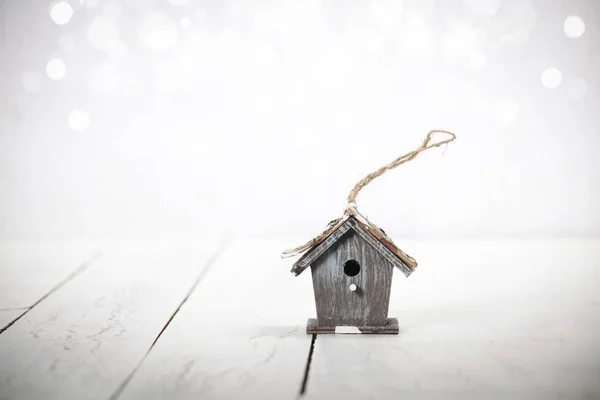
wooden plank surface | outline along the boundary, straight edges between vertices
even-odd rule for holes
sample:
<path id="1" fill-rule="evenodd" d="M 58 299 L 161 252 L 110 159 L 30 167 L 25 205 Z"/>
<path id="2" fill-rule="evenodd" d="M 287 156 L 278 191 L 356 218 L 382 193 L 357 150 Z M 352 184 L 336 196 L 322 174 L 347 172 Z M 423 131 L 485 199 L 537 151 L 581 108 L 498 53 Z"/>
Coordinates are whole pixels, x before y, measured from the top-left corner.
<path id="1" fill-rule="evenodd" d="M 99 251 L 99 247 L 89 243 L 79 242 L 50 242 L 40 243 L 24 241 L 0 242 L 0 309 L 10 309 L 30 307 L 50 291 L 63 280 L 92 258 Z"/>
<path id="2" fill-rule="evenodd" d="M 296 278 L 289 272 L 290 263 L 279 259 L 280 252 L 289 243 L 281 241 L 238 241 L 218 260 L 162 336 L 118 398 L 119 400 L 134 399 L 288 399 L 297 397 L 303 378 L 312 336 L 305 334 L 306 319 L 314 315 L 315 309 L 309 273 Z"/>
<path id="3" fill-rule="evenodd" d="M 8 329 L 0 335 L 0 399 L 107 399 L 140 361 L 205 266 L 216 246 L 213 241 L 181 244 L 145 244 L 106 251 L 98 262 L 40 303 Z"/>
<path id="4" fill-rule="evenodd" d="M 0 330 L 9 325 L 9 324 L 20 316 L 28 310 L 26 309 L 10 309 L 6 310 L 0 310 Z"/>
<path id="5" fill-rule="evenodd" d="M 99 261 L 68 281 L 0 335 L 0 399 L 88 399 L 297 398 L 303 380 L 312 338 L 304 333 L 306 319 L 316 314 L 309 273 L 295 279 L 289 272 L 291 261 L 277 258 L 289 241 L 241 240 L 233 244 L 209 269 L 203 270 L 217 243 L 130 244 L 108 249 Z M 561 241 L 520 241 L 398 242 L 419 260 L 420 268 L 408 279 L 395 272 L 389 316 L 399 318 L 399 336 L 349 335 L 316 335 L 305 395 L 306 399 L 489 398 L 597 398 L 600 393 L 600 268 L 600 242 L 591 240 Z M 11 318 L 23 310 L 1 309 L 0 318 Z M 201 277 L 198 285 L 183 305 L 195 280 Z M 171 323 L 151 346 L 171 317 Z M 18 273 L 11 278 L 18 284 Z"/>
<path id="6" fill-rule="evenodd" d="M 315 343 L 307 390 L 307 399 L 475 398 L 519 398 L 536 399 L 559 398 L 598 398 L 600 394 L 600 282 L 600 242 L 596 240 L 575 240 L 531 241 L 529 240 L 491 242 L 478 241 L 449 243 L 402 243 L 420 262 L 420 268 L 408 279 L 395 275 L 389 316 L 399 318 L 400 332 L 398 336 L 339 335 L 333 336 L 319 335 Z"/>

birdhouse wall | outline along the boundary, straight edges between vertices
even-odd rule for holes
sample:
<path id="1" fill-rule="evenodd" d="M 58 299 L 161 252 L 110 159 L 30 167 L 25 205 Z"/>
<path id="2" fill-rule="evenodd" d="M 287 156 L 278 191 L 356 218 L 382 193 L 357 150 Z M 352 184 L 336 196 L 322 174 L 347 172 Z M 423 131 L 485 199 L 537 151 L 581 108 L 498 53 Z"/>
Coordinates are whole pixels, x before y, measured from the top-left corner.
<path id="1" fill-rule="evenodd" d="M 311 267 L 317 312 L 318 326 L 376 326 L 385 324 L 387 319 L 393 269 L 393 265 L 374 248 L 353 230 L 350 230 L 316 260 L 312 263 Z M 345 265 L 351 260 L 356 261 L 361 269 L 353 276 L 348 275 L 356 272 L 356 265 L 350 265 L 345 272 Z M 352 284 L 356 285 L 356 291 L 349 289 Z"/>

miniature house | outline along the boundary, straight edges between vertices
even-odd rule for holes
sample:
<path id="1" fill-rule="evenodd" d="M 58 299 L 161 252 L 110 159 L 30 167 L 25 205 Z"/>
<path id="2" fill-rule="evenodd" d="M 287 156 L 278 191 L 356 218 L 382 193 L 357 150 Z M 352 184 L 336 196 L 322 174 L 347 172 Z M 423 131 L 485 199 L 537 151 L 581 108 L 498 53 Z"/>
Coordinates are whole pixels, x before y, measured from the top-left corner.
<path id="1" fill-rule="evenodd" d="M 329 235 L 313 245 L 293 266 L 292 272 L 297 276 L 310 266 L 313 280 L 317 317 L 309 319 L 307 325 L 307 333 L 377 333 L 398 334 L 398 319 L 387 317 L 393 270 L 395 266 L 408 277 L 418 265 L 415 260 L 400 250 L 384 232 L 355 211 L 339 221 L 330 231 Z"/>

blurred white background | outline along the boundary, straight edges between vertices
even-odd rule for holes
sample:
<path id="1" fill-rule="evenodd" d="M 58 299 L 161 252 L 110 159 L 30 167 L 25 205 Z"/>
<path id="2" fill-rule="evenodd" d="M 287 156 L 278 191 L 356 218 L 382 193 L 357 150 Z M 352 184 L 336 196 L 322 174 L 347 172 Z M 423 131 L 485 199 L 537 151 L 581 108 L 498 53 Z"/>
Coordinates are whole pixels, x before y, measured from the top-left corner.
<path id="1" fill-rule="evenodd" d="M 179 237 L 227 232 L 272 235 L 292 234 L 312 236 L 343 211 L 348 191 L 366 174 L 419 145 L 430 128 L 454 130 L 459 138 L 445 149 L 431 150 L 371 183 L 358 197 L 359 209 L 394 237 L 499 236 L 600 236 L 600 96 L 600 2 L 593 0 L 316 1 L 84 0 L 1 0 L 0 5 L 0 239 L 86 237 Z"/>

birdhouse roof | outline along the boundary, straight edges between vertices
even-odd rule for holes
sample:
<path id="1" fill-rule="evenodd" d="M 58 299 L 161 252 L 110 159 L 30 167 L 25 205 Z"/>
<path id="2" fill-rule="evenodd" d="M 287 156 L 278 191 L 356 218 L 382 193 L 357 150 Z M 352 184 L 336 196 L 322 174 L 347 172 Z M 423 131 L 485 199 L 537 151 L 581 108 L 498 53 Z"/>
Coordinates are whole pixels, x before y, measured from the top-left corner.
<path id="1" fill-rule="evenodd" d="M 392 240 L 385 232 L 356 211 L 351 215 L 346 215 L 342 218 L 329 230 L 329 234 L 323 237 L 310 248 L 293 266 L 291 272 L 297 276 L 310 266 L 313 262 L 350 230 L 354 231 L 361 237 L 371 245 L 390 262 L 397 267 L 407 276 L 411 274 L 417 266 L 416 260 L 398 248 Z"/>

